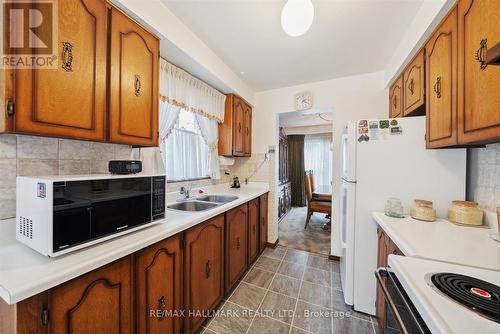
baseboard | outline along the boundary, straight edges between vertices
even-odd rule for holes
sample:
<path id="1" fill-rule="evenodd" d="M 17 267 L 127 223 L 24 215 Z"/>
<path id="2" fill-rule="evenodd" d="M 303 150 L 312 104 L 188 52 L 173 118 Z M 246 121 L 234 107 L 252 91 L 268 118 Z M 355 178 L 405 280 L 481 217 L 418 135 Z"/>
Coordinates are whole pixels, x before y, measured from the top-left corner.
<path id="1" fill-rule="evenodd" d="M 329 260 L 334 261 L 340 261 L 340 257 L 332 255 L 330 255 L 328 256 Z"/>
<path id="2" fill-rule="evenodd" d="M 277 247 L 279 242 L 279 238 L 273 243 L 267 242 L 266 245 L 268 247 L 273 248 L 273 249 Z"/>

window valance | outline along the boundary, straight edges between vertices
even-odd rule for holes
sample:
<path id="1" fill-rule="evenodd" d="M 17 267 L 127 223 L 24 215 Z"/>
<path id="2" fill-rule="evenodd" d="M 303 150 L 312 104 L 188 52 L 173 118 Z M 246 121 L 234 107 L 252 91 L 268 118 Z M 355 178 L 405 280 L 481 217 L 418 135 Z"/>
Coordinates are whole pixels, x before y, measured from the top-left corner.
<path id="1" fill-rule="evenodd" d="M 160 59 L 160 99 L 164 102 L 181 108 L 203 116 L 209 119 L 214 120 L 221 124 L 224 120 L 225 100 L 225 95 L 183 70 L 161 58 Z"/>

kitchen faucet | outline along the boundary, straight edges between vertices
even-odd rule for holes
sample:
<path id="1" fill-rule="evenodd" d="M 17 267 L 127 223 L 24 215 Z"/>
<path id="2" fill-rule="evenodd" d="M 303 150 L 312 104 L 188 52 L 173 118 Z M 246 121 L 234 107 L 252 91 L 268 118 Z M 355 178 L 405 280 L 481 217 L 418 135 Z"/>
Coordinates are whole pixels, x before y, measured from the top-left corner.
<path id="1" fill-rule="evenodd" d="M 180 189 L 179 193 L 182 195 L 184 195 L 183 199 L 186 200 L 190 198 L 190 189 L 186 188 L 188 187 L 180 187 Z"/>

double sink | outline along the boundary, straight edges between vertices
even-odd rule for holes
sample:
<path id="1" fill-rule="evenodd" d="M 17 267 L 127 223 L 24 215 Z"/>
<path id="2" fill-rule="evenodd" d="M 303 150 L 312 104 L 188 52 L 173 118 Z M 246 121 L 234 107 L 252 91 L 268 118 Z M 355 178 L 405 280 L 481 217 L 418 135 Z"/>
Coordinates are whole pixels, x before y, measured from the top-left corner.
<path id="1" fill-rule="evenodd" d="M 168 205 L 167 206 L 168 209 L 183 211 L 193 212 L 204 211 L 233 201 L 239 198 L 238 196 L 222 194 L 215 194 L 211 195 L 207 195 L 199 197 L 195 199 L 189 199 L 179 202 Z"/>

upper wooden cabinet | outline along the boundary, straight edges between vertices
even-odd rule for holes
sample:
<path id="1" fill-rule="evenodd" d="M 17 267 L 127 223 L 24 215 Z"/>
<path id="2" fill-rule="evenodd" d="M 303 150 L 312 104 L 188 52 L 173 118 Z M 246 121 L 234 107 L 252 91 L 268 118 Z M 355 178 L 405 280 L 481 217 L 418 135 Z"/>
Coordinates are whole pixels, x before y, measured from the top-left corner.
<path id="1" fill-rule="evenodd" d="M 109 3 L 103 0 L 67 0 L 58 2 L 58 69 L 18 69 L 5 71 L 5 105 L 9 105 L 11 111 L 0 120 L 0 132 L 10 132 L 98 141 L 107 141 L 142 146 L 156 146 L 158 142 L 158 73 L 159 40 Z"/>
<path id="2" fill-rule="evenodd" d="M 106 86 L 107 22 L 107 9 L 105 1 L 83 0 L 69 0 L 59 2 L 58 13 L 58 54 L 62 57 L 56 70 L 40 69 L 19 69 L 10 79 L 15 80 L 13 84 L 14 89 L 10 92 L 6 92 L 6 99 L 14 103 L 14 114 L 8 118 L 6 131 L 101 141 L 105 139 Z"/>
<path id="3" fill-rule="evenodd" d="M 219 129 L 219 154 L 226 156 L 251 156 L 252 122 L 252 107 L 241 98 L 233 94 L 228 94 L 226 97 L 224 123 L 220 124 Z"/>
<path id="4" fill-rule="evenodd" d="M 425 102 L 424 96 L 425 92 L 424 85 L 425 82 L 424 53 L 422 49 L 416 56 L 410 64 L 408 65 L 403 74 L 403 102 L 403 117 L 421 114 L 425 112 L 424 106 Z"/>
<path id="5" fill-rule="evenodd" d="M 137 306 L 136 315 L 137 328 L 139 333 L 170 333 L 174 334 L 182 332 L 180 316 L 183 308 L 182 299 L 182 286 L 183 256 L 181 246 L 182 239 L 180 234 L 159 242 L 137 252 L 135 273 L 136 283 L 136 302 Z M 150 315 L 151 310 L 156 312 L 154 316 Z"/>
<path id="6" fill-rule="evenodd" d="M 248 223 L 248 205 L 244 204 L 231 210 L 226 213 L 226 279 L 225 292 L 229 291 L 237 281 L 242 276 L 246 269 L 248 261 L 248 251 L 247 246 L 248 239 L 247 235 Z"/>
<path id="7" fill-rule="evenodd" d="M 457 10 L 455 8 L 437 29 L 426 44 L 426 78 L 427 82 L 426 87 L 426 102 L 427 130 L 426 139 L 428 148 L 447 146 L 452 146 L 457 144 L 457 43 Z"/>
<path id="8" fill-rule="evenodd" d="M 185 310 L 194 312 L 189 317 L 186 313 L 185 324 L 185 333 L 194 333 L 201 325 L 205 318 L 207 312 L 214 309 L 224 296 L 224 227 L 225 223 L 223 214 L 212 219 L 189 229 L 185 234 L 185 277 L 184 294 Z"/>
<path id="9" fill-rule="evenodd" d="M 389 90 L 389 117 L 391 118 L 402 117 L 403 101 L 403 80 L 401 75 L 392 85 Z"/>
<path id="10" fill-rule="evenodd" d="M 131 257 L 128 256 L 111 264 L 69 281 L 50 290 L 48 305 L 50 312 L 50 333 L 99 333 L 120 334 L 133 333 L 133 295 L 132 286 L 133 274 Z"/>
<path id="11" fill-rule="evenodd" d="M 158 142 L 158 113 L 159 49 L 158 39 L 142 28 L 128 17 L 113 7 L 111 11 L 110 54 L 110 133 L 110 141 L 118 143 L 151 146 L 156 146 Z"/>
<path id="12" fill-rule="evenodd" d="M 484 61 L 486 50 L 500 42 L 500 0 L 460 0 L 458 4 L 458 143 L 462 145 L 474 143 L 482 144 L 500 141 L 500 66 L 485 65 Z"/>

